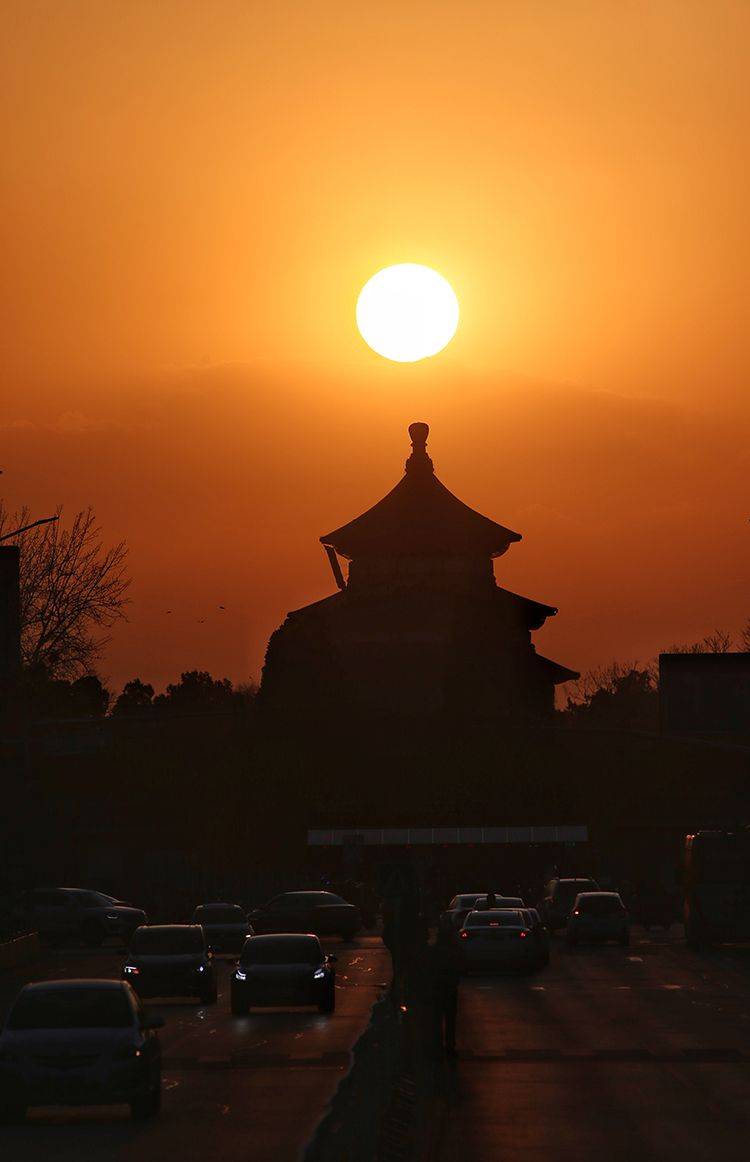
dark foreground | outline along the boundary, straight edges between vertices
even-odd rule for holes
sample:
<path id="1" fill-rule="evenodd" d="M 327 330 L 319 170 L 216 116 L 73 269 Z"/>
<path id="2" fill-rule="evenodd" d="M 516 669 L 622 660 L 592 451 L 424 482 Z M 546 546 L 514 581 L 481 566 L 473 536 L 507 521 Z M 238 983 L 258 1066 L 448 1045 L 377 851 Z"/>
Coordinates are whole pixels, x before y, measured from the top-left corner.
<path id="1" fill-rule="evenodd" d="M 149 1123 L 131 1123 L 127 1107 L 31 1110 L 25 1125 L 0 1129 L 0 1155 L 14 1162 L 55 1158 L 55 1162 L 163 1161 L 169 1159 L 221 1157 L 222 1162 L 279 1162 L 295 1159 L 311 1136 L 349 1062 L 349 1053 L 367 1023 L 373 1003 L 389 978 L 390 961 L 378 937 L 364 935 L 348 945 L 334 939 L 325 943 L 327 950 L 337 955 L 337 1011 L 329 1017 L 310 1009 L 259 1011 L 238 1019 L 229 1014 L 229 963 L 219 962 L 219 1003 L 205 1007 L 192 1002 L 147 1002 L 150 1009 L 166 1017 L 162 1033 L 164 1088 L 162 1114 Z M 115 949 L 92 952 L 67 950 L 47 954 L 28 974 L 30 978 L 119 975 L 123 956 Z M 3 1017 L 20 981 L 0 973 L 0 1005 Z"/>
<path id="2" fill-rule="evenodd" d="M 634 929 L 632 948 L 605 947 L 568 950 L 561 940 L 554 941 L 552 965 L 534 977 L 472 977 L 460 985 L 459 1060 L 448 1072 L 449 1112 L 442 1136 L 440 1162 L 482 1162 L 502 1158 L 504 1162 L 671 1162 L 745 1161 L 750 1150 L 750 948 L 693 954 L 680 941 Z"/>

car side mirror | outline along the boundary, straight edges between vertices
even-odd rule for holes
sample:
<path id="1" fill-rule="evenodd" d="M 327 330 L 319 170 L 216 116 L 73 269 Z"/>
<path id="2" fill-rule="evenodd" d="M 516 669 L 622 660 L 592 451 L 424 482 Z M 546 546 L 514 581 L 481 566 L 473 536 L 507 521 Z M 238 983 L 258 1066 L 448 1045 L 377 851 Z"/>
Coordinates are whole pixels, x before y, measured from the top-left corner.
<path id="1" fill-rule="evenodd" d="M 141 1023 L 141 1028 L 144 1030 L 156 1030 L 164 1027 L 165 1021 L 162 1016 L 149 1014 L 145 1016 Z"/>

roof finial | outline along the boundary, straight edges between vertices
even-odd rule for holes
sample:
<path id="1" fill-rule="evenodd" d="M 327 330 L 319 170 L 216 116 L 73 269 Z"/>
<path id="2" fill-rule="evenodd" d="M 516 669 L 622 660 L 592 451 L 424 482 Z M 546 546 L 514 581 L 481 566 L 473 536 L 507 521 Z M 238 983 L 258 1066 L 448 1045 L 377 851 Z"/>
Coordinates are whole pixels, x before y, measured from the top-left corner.
<path id="1" fill-rule="evenodd" d="M 426 451 L 426 444 L 429 433 L 429 425 L 423 422 L 416 422 L 409 425 L 408 429 L 412 444 L 412 451 L 404 466 L 407 473 L 420 472 L 433 473 L 433 464 Z"/>

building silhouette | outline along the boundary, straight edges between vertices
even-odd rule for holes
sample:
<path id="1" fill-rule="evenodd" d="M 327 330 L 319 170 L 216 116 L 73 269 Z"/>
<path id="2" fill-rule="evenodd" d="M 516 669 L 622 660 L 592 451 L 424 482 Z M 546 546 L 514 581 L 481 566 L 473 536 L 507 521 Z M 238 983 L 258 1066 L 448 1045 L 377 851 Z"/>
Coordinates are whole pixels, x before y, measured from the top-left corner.
<path id="1" fill-rule="evenodd" d="M 530 637 L 557 608 L 514 593 L 496 583 L 492 560 L 503 555 L 521 535 L 472 510 L 449 491 L 436 476 L 426 448 L 428 425 L 416 422 L 408 428 L 413 446 L 402 479 L 382 500 L 350 522 L 321 537 L 339 590 L 335 594 L 291 613 L 269 641 L 261 688 L 262 704 L 267 713 L 282 715 L 289 726 L 307 721 L 318 731 L 347 718 L 372 724 L 384 719 L 435 721 L 467 725 L 508 719 L 518 723 L 551 718 L 556 684 L 578 677 L 577 673 L 537 653 Z"/>

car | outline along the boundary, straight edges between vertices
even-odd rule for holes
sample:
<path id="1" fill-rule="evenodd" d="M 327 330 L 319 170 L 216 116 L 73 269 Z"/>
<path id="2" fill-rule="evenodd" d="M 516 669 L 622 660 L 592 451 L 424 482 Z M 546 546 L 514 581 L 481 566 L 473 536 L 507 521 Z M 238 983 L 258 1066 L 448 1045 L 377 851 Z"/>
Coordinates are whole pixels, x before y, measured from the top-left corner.
<path id="1" fill-rule="evenodd" d="M 114 980 L 72 979 L 39 982 L 25 985 L 16 997 L 0 1036 L 0 1117 L 5 1123 L 23 1119 L 29 1106 L 50 1105 L 83 1105 L 129 1103 L 133 1118 L 146 1118 L 159 1112 L 161 1095 L 161 1051 L 156 1030 L 164 1025 L 163 1018 L 146 1014 L 129 984 Z"/>
<path id="2" fill-rule="evenodd" d="M 577 894 L 584 892 L 599 891 L 599 886 L 596 881 L 590 878 L 578 877 L 553 879 L 546 887 L 544 899 L 542 905 L 542 914 L 549 929 L 553 933 L 565 926 Z"/>
<path id="3" fill-rule="evenodd" d="M 297 891 L 281 893 L 263 906 L 250 912 L 250 921 L 256 934 L 314 933 L 321 936 L 339 934 L 346 940 L 351 940 L 361 928 L 362 922 L 359 909 L 334 893 L 327 891 Z"/>
<path id="4" fill-rule="evenodd" d="M 461 928 L 469 912 L 474 909 L 478 900 L 486 899 L 487 891 L 463 893 L 458 894 L 452 898 L 443 916 L 457 930 Z"/>
<path id="5" fill-rule="evenodd" d="M 335 956 L 325 954 L 317 935 L 311 934 L 254 935 L 246 941 L 231 980 L 231 1010 L 234 1015 L 246 1015 L 252 1006 L 304 1005 L 316 1005 L 321 1013 L 332 1014 L 335 1009 Z"/>
<path id="6" fill-rule="evenodd" d="M 540 966 L 546 966 L 550 959 L 550 940 L 549 931 L 536 908 L 522 908 L 521 912 L 527 925 L 532 933 L 537 945 L 538 962 Z"/>
<path id="7" fill-rule="evenodd" d="M 208 949 L 214 952 L 230 952 L 239 953 L 246 938 L 254 934 L 254 930 L 242 908 L 237 904 L 211 903 L 198 906 L 193 913 L 192 922 L 202 927 Z"/>
<path id="8" fill-rule="evenodd" d="M 630 922 L 627 910 L 619 894 L 615 892 L 581 892 L 576 898 L 567 924 L 566 939 L 569 944 L 574 945 L 584 942 L 599 942 L 616 941 L 625 947 L 629 944 L 630 934 Z"/>
<path id="9" fill-rule="evenodd" d="M 476 969 L 517 967 L 531 971 L 538 966 L 537 942 L 521 911 L 517 909 L 494 909 L 482 911 L 473 911 L 468 914 L 459 933 L 459 945 L 463 969 L 466 973 Z"/>
<path id="10" fill-rule="evenodd" d="M 37 931 L 43 939 L 50 943 L 59 943 L 71 939 L 81 939 L 90 947 L 98 947 L 108 938 L 117 937 L 127 946 L 134 931 L 141 925 L 148 923 L 148 917 L 143 910 L 98 891 L 78 888 L 40 888 L 23 893 L 16 910 L 16 923 L 30 930 Z"/>
<path id="11" fill-rule="evenodd" d="M 127 953 L 122 978 L 130 983 L 139 997 L 172 996 L 197 996 L 203 1004 L 215 1003 L 217 996 L 217 986 L 214 966 L 201 925 L 171 925 L 142 926 L 136 930 Z"/>

